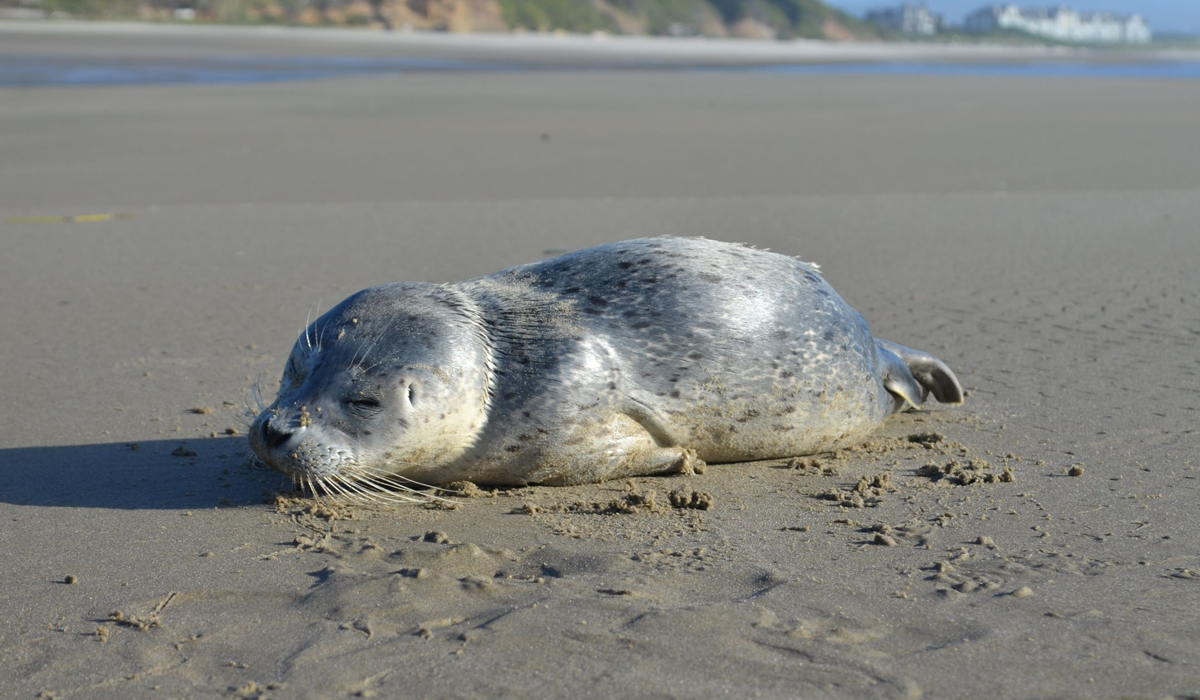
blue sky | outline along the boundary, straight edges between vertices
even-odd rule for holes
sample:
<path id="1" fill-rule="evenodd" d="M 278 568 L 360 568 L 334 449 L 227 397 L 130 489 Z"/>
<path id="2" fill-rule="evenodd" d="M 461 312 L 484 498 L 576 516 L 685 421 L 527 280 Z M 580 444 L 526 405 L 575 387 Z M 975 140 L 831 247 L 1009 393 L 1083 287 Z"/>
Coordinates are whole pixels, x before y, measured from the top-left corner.
<path id="1" fill-rule="evenodd" d="M 1136 12 L 1148 20 L 1154 30 L 1160 32 L 1183 32 L 1200 34 L 1200 0 L 1009 0 L 1021 6 L 1043 7 L 1063 4 L 1081 11 L 1106 11 L 1126 14 Z M 999 3 L 1005 0 L 925 0 L 925 4 L 934 11 L 943 13 L 951 23 L 959 23 L 965 14 L 987 4 Z M 826 0 L 827 4 L 861 15 L 864 10 L 874 7 L 901 4 L 902 0 Z"/>

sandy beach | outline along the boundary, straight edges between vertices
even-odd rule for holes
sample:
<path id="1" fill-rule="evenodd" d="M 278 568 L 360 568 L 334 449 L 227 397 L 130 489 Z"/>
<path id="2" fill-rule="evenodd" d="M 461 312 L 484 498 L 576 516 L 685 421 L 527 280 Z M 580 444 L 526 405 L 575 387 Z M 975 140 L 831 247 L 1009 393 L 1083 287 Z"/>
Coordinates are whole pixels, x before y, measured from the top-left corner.
<path id="1" fill-rule="evenodd" d="M 1189 698 L 1200 696 L 1200 474 L 1196 468 L 1200 398 L 1200 237 L 1200 81 L 872 75 L 783 75 L 673 70 L 565 70 L 414 72 L 280 83 L 0 88 L 0 328 L 0 426 L 0 696 L 7 698 L 338 698 L 342 697 Z M 344 505 L 293 495 L 283 476 L 251 466 L 243 432 L 256 380 L 269 396 L 304 321 L 362 287 L 399 280 L 454 281 L 608 241 L 656 234 L 739 240 L 812 261 L 882 337 L 938 353 L 969 389 L 965 404 L 894 416 L 864 448 L 811 459 L 711 466 L 703 475 L 642 478 L 590 486 L 481 491 L 446 507 Z M 7 32 L 0 28 L 0 62 L 33 55 L 92 55 L 138 62 L 173 45 L 179 57 L 359 51 L 327 39 L 281 47 L 240 33 Z M 670 493 L 700 494 L 707 509 L 672 506 Z M 437 57 L 481 58 L 437 45 Z"/>

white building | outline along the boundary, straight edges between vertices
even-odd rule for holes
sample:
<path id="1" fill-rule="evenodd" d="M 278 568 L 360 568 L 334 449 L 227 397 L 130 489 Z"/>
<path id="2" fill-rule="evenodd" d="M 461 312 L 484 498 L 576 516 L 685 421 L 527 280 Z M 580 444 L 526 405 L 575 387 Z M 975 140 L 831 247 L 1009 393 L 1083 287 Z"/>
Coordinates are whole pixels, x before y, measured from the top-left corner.
<path id="1" fill-rule="evenodd" d="M 1081 13 L 1063 6 L 1046 9 L 1028 9 L 1009 4 L 984 7 L 966 17 L 964 27 L 969 31 L 982 32 L 1009 29 L 1063 41 L 1103 43 L 1147 43 L 1152 37 L 1152 32 L 1143 19 L 1137 14 L 1122 17 L 1106 13 Z"/>
<path id="2" fill-rule="evenodd" d="M 904 4 L 898 7 L 880 8 L 869 10 L 864 17 L 868 22 L 895 29 L 909 35 L 932 35 L 936 33 L 941 23 L 941 16 L 930 12 L 924 4 Z"/>

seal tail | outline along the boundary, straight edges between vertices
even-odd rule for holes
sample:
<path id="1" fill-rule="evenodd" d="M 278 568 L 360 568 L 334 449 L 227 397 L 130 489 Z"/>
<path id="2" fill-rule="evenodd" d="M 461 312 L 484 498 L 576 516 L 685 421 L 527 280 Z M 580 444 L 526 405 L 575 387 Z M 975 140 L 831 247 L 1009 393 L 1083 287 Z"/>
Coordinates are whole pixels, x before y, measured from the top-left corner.
<path id="1" fill-rule="evenodd" d="M 931 393 L 940 403 L 961 404 L 963 400 L 963 390 L 954 373 L 939 359 L 933 355 L 884 340 L 875 340 L 877 360 L 882 371 L 883 383 L 888 392 L 892 394 L 896 404 L 894 411 L 898 412 L 907 408 L 920 406 Z"/>

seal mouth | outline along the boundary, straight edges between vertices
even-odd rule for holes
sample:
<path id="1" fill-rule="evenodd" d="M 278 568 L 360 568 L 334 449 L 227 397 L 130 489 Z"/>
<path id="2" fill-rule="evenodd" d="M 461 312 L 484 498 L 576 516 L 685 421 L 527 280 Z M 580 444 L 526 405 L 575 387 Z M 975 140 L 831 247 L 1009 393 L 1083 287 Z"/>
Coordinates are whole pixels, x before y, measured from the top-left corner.
<path id="1" fill-rule="evenodd" d="M 457 491 L 424 483 L 366 463 L 349 447 L 324 440 L 319 426 L 313 423 L 298 426 L 293 430 L 281 429 L 288 423 L 267 410 L 259 416 L 249 430 L 249 440 L 252 451 L 261 462 L 290 478 L 295 485 L 317 497 L 341 498 L 378 503 L 452 501 L 437 494 L 454 495 Z"/>

